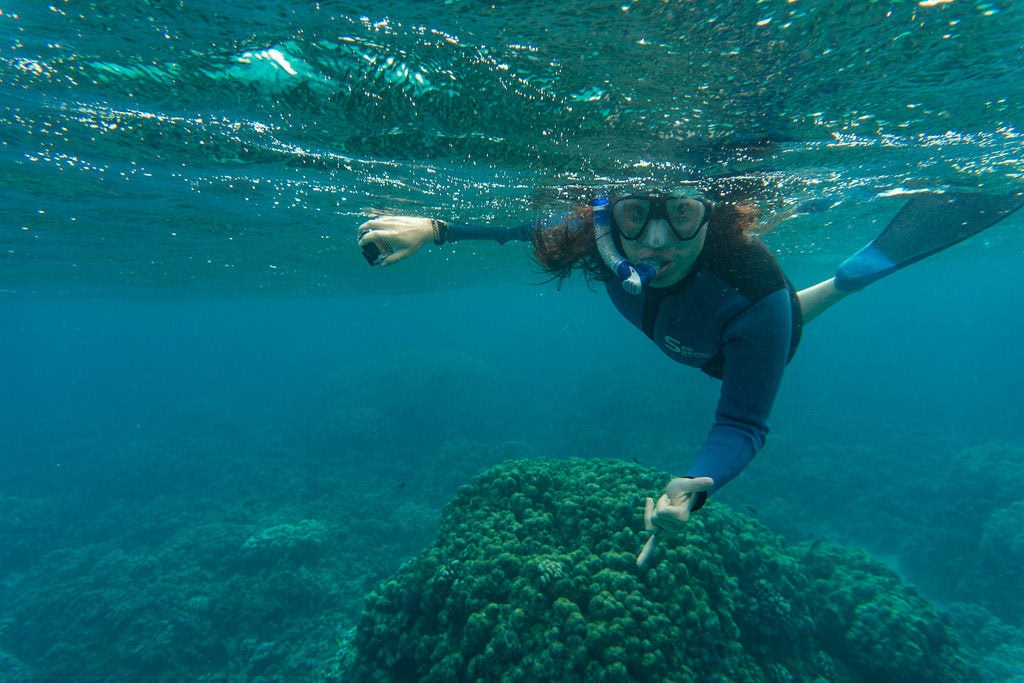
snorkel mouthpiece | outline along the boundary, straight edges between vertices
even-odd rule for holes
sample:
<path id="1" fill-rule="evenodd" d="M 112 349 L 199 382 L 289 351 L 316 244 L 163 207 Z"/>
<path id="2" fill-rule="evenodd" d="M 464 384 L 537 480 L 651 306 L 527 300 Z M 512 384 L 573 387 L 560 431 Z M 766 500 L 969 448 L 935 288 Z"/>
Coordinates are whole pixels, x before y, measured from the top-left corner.
<path id="1" fill-rule="evenodd" d="M 622 279 L 622 285 L 625 291 L 633 295 L 639 295 L 643 290 L 643 288 L 649 284 L 656 274 L 657 268 L 651 262 L 643 261 L 634 265 L 628 262 L 623 263 L 626 271 L 624 275 L 620 272 L 619 275 Z"/>
<path id="2" fill-rule="evenodd" d="M 651 282 L 657 273 L 657 264 L 647 261 L 634 264 L 626 260 L 619 251 L 615 244 L 611 227 L 611 217 L 609 200 L 605 198 L 595 198 L 592 205 L 595 238 L 599 253 L 605 263 L 621 281 L 624 290 L 631 295 L 639 295 L 645 286 Z"/>

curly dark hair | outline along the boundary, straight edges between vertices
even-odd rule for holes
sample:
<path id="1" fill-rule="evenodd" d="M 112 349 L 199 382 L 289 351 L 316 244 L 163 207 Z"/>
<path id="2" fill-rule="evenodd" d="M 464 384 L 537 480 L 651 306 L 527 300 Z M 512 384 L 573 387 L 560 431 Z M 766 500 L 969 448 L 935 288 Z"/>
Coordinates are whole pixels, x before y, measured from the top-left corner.
<path id="1" fill-rule="evenodd" d="M 569 217 L 553 227 L 537 227 L 533 234 L 534 257 L 542 271 L 558 282 L 559 287 L 577 270 L 581 271 L 588 282 L 611 280 L 614 276 L 599 254 L 594 234 L 592 209 L 588 206 L 578 206 Z M 707 204 L 710 212 L 708 231 L 714 231 L 723 238 L 719 243 L 727 247 L 749 240 L 756 227 L 760 212 L 753 204 L 740 203 Z"/>

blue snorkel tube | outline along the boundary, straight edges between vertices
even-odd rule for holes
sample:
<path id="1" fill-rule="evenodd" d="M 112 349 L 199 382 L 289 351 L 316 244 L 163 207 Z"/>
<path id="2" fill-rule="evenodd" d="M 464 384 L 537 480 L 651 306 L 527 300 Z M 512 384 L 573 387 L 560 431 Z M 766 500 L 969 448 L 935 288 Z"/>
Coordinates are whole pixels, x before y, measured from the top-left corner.
<path id="1" fill-rule="evenodd" d="M 647 261 L 634 264 L 624 258 L 615 244 L 611 224 L 610 202 L 607 198 L 600 197 L 594 199 L 592 204 L 595 238 L 598 250 L 604 262 L 622 282 L 623 289 L 631 295 L 639 295 L 655 276 L 657 272 L 657 265 Z"/>

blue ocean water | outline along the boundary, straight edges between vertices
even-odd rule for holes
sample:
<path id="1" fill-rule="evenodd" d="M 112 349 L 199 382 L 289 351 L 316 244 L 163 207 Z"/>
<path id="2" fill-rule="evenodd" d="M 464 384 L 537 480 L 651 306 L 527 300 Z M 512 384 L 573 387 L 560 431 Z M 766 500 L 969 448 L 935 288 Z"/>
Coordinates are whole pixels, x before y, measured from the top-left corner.
<path id="1" fill-rule="evenodd" d="M 348 636 L 365 592 L 429 542 L 444 502 L 481 468 L 507 458 L 534 455 L 620 457 L 679 472 L 705 437 L 718 393 L 715 382 L 667 360 L 580 280 L 558 290 L 536 271 L 524 246 L 466 243 L 432 249 L 388 270 L 368 269 L 353 242 L 357 225 L 376 213 L 412 213 L 494 224 L 518 223 L 610 184 L 672 185 L 727 176 L 761 206 L 768 222 L 807 200 L 831 198 L 832 209 L 783 221 L 764 237 L 796 285 L 815 283 L 879 231 L 916 189 L 1006 192 L 1019 188 L 1024 167 L 1023 5 L 1010 2 L 539 2 L 246 2 L 27 0 L 0 3 L 0 317 L 0 676 L 13 680 L 316 680 Z M 795 540 L 820 539 L 866 547 L 973 628 L 991 681 L 1024 677 L 1024 520 L 1021 386 L 1024 382 L 1019 271 L 1024 261 L 1021 214 L 860 293 L 809 326 L 776 404 L 768 447 L 720 497 Z M 275 556 L 259 549 L 284 529 L 309 536 Z"/>

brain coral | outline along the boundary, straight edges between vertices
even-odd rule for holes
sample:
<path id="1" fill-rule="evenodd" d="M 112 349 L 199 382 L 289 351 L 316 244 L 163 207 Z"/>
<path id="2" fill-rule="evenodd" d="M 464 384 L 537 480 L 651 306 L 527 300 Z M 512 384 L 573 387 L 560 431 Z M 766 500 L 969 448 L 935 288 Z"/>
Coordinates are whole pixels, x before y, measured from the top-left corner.
<path id="1" fill-rule="evenodd" d="M 642 497 L 663 487 L 666 475 L 636 465 L 601 460 L 527 460 L 503 463 L 481 474 L 448 504 L 435 543 L 370 594 L 356 636 L 350 679 L 364 681 L 650 681 L 720 683 L 804 681 L 927 681 L 931 683 L 978 680 L 943 617 L 888 570 L 859 553 L 823 545 L 788 546 L 761 525 L 722 505 L 711 503 L 694 516 L 684 537 L 663 539 L 648 567 L 638 571 L 634 559 L 644 539 L 641 529 Z"/>

